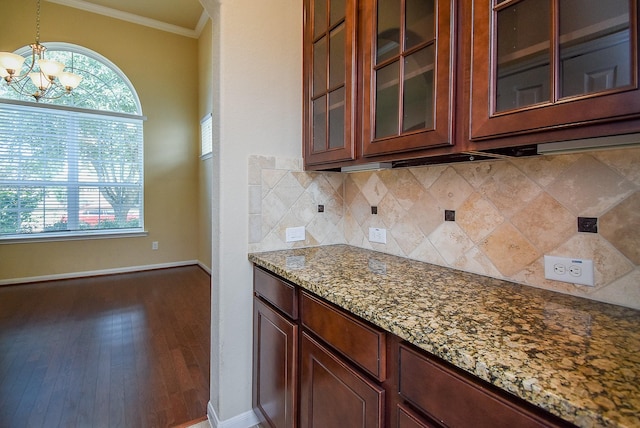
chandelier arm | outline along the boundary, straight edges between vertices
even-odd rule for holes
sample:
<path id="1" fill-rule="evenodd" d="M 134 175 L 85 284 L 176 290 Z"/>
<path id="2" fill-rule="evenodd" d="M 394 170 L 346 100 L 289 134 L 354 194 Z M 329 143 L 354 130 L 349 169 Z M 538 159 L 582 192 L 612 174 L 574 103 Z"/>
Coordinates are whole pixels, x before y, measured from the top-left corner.
<path id="1" fill-rule="evenodd" d="M 20 74 L 21 70 L 5 69 L 8 72 L 4 79 L 9 86 L 20 95 L 27 96 L 32 96 L 37 102 L 41 99 L 55 99 L 59 98 L 65 94 L 69 94 L 78 84 L 82 77 L 75 75 L 75 78 L 68 78 L 74 73 L 61 73 L 64 68 L 64 64 L 53 61 L 44 61 L 44 54 L 47 48 L 40 44 L 40 17 L 41 1 L 37 0 L 36 5 L 36 36 L 35 43 L 31 44 L 31 63 L 28 68 L 24 73 Z M 36 85 L 36 92 L 30 93 L 25 87 L 29 79 L 26 78 L 34 73 L 40 73 L 42 78 L 46 79 L 48 83 L 46 87 Z M 58 74 L 65 74 L 64 86 L 57 77 Z M 48 64 L 46 69 L 49 73 L 42 72 L 45 62 Z M 54 64 L 62 68 L 50 68 Z M 42 60 L 41 66 L 35 67 Z"/>

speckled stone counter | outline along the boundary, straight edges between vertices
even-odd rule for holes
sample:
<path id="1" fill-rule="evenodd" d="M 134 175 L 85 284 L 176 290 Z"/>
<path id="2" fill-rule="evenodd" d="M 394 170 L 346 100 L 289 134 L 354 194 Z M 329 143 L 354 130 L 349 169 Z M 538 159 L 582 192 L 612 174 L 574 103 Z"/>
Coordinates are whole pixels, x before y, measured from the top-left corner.
<path id="1" fill-rule="evenodd" d="M 349 246 L 337 245 L 249 254 L 249 260 L 402 338 L 485 380 L 581 427 L 640 427 L 640 311 L 569 296 Z"/>

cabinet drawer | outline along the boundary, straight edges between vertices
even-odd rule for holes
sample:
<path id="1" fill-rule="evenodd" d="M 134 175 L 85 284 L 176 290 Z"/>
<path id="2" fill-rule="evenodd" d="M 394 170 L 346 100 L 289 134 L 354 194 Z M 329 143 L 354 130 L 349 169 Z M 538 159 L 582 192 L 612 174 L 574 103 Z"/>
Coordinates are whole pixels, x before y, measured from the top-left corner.
<path id="1" fill-rule="evenodd" d="M 296 287 L 257 267 L 254 267 L 254 290 L 256 294 L 276 307 L 294 320 L 298 318 L 298 312 L 297 291 Z"/>
<path id="2" fill-rule="evenodd" d="M 402 345 L 399 349 L 399 390 L 400 396 L 422 410 L 430 417 L 451 428 L 472 426 L 478 428 L 512 427 L 527 428 L 553 427 L 568 426 L 549 415 L 548 419 L 515 400 L 508 399 L 490 390 L 480 382 L 475 382 L 435 360 Z"/>
<path id="3" fill-rule="evenodd" d="M 386 378 L 385 367 L 385 333 L 335 308 L 313 296 L 303 292 L 301 300 L 301 316 L 303 326 L 314 333 L 327 343 L 365 371 L 381 381 Z"/>

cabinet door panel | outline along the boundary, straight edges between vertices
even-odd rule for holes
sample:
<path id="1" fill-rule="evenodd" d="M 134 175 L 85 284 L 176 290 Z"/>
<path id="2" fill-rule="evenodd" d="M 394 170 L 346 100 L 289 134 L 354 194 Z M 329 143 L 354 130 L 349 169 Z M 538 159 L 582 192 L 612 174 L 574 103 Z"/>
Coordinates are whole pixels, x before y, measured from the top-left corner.
<path id="1" fill-rule="evenodd" d="M 296 405 L 297 395 L 296 390 L 297 366 L 298 326 L 265 304 L 260 299 L 254 298 L 254 329 L 253 406 L 262 422 L 272 428 L 292 428 L 296 426 Z"/>
<path id="2" fill-rule="evenodd" d="M 469 127 L 471 140 L 486 140 L 494 148 L 498 137 L 519 136 L 519 139 L 503 139 L 504 146 L 554 141 L 584 137 L 584 126 L 598 126 L 598 134 L 591 133 L 586 136 L 610 135 L 632 132 L 637 129 L 640 116 L 640 88 L 638 82 L 638 13 L 637 0 L 617 0 L 610 2 L 591 0 L 560 0 L 552 2 L 531 0 L 513 2 L 489 0 L 462 0 L 461 7 L 473 7 L 473 15 L 464 36 L 472 45 L 471 49 L 469 102 L 471 110 Z"/>
<path id="3" fill-rule="evenodd" d="M 356 156 L 355 141 L 355 109 L 354 105 L 357 85 L 356 42 L 357 0 L 305 0 L 304 4 L 305 12 L 303 51 L 303 103 L 304 157 L 306 166 L 353 160 Z"/>
<path id="4" fill-rule="evenodd" d="M 370 428 L 383 427 L 384 421 L 384 390 L 367 379 L 343 362 L 329 351 L 303 332 L 301 340 L 301 351 L 302 361 L 301 365 L 300 418 L 301 427 L 312 428 L 338 427 L 343 428 Z"/>
<path id="5" fill-rule="evenodd" d="M 363 155 L 367 157 L 406 152 L 452 145 L 453 53 L 456 10 L 451 0 L 424 1 L 377 0 L 369 3 L 372 10 L 366 15 L 371 17 L 365 24 L 363 51 L 363 128 L 362 133 Z"/>

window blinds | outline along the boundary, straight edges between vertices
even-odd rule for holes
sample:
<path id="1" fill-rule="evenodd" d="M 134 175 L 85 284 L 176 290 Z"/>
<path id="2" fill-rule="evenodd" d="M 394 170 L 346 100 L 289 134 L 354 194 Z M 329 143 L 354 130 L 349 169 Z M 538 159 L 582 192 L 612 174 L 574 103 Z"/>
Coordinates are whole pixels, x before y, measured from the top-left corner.
<path id="1" fill-rule="evenodd" d="M 142 203 L 143 199 L 143 138 L 142 116 L 79 110 L 49 106 L 0 103 L 0 238 L 54 234 L 70 235 L 128 229 L 139 231 L 143 229 Z"/>

